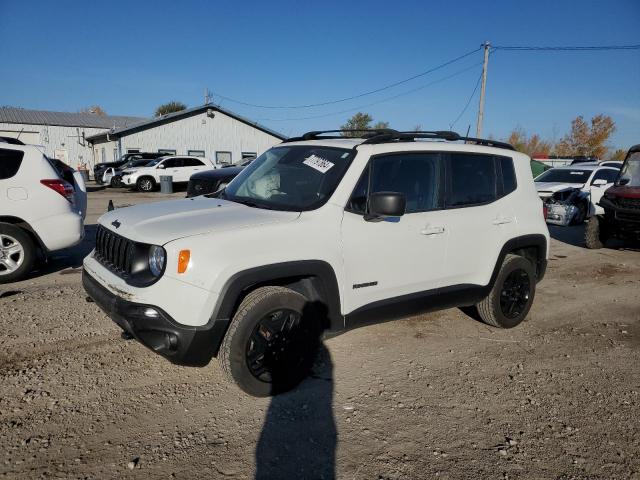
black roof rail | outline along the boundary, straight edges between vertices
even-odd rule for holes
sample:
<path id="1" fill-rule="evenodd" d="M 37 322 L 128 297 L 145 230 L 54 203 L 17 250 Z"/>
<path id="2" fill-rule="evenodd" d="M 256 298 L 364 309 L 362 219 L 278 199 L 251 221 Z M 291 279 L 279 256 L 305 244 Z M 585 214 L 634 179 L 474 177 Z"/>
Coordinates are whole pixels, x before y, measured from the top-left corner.
<path id="1" fill-rule="evenodd" d="M 364 133 L 357 138 L 362 138 L 365 140 L 360 144 L 377 144 L 398 141 L 414 141 L 420 139 L 436 139 L 448 141 L 463 141 L 474 144 L 479 145 L 512 150 L 516 150 L 513 146 L 507 143 L 494 140 L 469 137 L 464 137 L 453 131 L 399 131 L 392 129 L 353 129 L 351 130 L 335 130 L 313 131 L 308 132 L 298 137 L 292 137 L 282 141 L 283 143 L 322 139 L 340 139 L 349 138 L 342 135 L 343 132 L 354 133 L 359 132 Z M 336 134 L 340 132 L 340 135 L 325 135 L 328 134 Z"/>
<path id="2" fill-rule="evenodd" d="M 0 136 L 0 142 L 5 143 L 17 145 L 25 145 L 23 142 L 16 138 L 10 137 L 4 137 Z"/>

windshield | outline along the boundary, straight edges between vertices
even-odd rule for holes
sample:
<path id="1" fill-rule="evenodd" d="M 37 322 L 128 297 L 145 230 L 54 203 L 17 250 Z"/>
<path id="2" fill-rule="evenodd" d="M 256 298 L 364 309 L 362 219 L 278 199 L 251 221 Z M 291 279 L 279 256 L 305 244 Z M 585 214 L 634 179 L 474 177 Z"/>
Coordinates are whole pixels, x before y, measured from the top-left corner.
<path id="1" fill-rule="evenodd" d="M 586 183 L 592 172 L 591 170 L 571 169 L 552 169 L 545 172 L 536 178 L 534 182 L 549 182 L 572 183 Z"/>
<path id="2" fill-rule="evenodd" d="M 221 194 L 221 198 L 259 208 L 295 211 L 313 210 L 324 204 L 334 191 L 348 167 L 352 158 L 351 150 L 338 148 L 305 146 L 274 147 L 256 159 L 239 174 L 226 188 Z"/>
<path id="3" fill-rule="evenodd" d="M 156 165 L 161 162 L 164 158 L 165 157 L 162 157 L 158 158 L 148 162 L 145 166 L 148 167 L 152 167 Z"/>
<path id="4" fill-rule="evenodd" d="M 633 152 L 626 160 L 621 170 L 621 172 L 617 182 L 618 185 L 626 185 L 636 187 L 640 187 L 640 152 Z"/>

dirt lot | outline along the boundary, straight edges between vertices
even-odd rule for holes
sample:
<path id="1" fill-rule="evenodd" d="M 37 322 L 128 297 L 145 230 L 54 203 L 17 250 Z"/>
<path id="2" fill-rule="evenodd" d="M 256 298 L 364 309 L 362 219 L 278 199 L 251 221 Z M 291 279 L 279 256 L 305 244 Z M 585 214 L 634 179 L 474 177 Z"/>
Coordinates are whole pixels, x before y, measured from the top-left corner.
<path id="1" fill-rule="evenodd" d="M 640 251 L 616 249 L 589 251 L 579 246 L 580 230 L 555 229 L 551 262 L 528 320 L 515 330 L 500 331 L 474 321 L 455 309 L 357 330 L 328 341 L 312 377 L 295 391 L 272 399 L 252 399 L 224 381 L 217 362 L 199 370 L 174 366 L 134 342 L 121 340 L 118 328 L 93 304 L 85 303 L 78 265 L 89 249 L 95 227 L 89 224 L 87 241 L 80 247 L 61 254 L 29 280 L 0 288 L 0 474 L 4 478 L 336 478 L 347 479 L 498 478 L 640 478 Z M 129 194 L 100 191 L 91 193 L 88 223 L 92 225 L 111 197 L 117 205 L 163 198 L 158 194 Z"/>

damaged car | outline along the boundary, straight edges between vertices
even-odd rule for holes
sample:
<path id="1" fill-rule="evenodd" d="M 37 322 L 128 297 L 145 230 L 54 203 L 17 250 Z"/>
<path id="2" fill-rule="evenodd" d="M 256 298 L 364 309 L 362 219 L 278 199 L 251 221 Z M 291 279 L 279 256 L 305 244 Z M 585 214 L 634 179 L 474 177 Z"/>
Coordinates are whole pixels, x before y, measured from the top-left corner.
<path id="1" fill-rule="evenodd" d="M 554 168 L 547 171 L 535 178 L 535 183 L 538 194 L 543 202 L 546 221 L 550 224 L 565 226 L 582 224 L 586 219 L 594 215 L 603 213 L 602 208 L 598 204 L 606 189 L 612 186 L 618 175 L 619 169 L 612 167 L 602 167 L 598 165 L 576 165 Z"/>

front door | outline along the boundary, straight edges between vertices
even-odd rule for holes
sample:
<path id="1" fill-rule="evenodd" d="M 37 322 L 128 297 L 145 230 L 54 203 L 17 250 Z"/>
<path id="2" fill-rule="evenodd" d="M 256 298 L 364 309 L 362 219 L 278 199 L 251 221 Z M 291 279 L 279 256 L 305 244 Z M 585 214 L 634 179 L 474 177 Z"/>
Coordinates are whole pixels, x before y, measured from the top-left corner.
<path id="1" fill-rule="evenodd" d="M 440 210 L 442 199 L 442 159 L 439 153 L 405 152 L 380 155 L 372 157 L 345 210 L 341 231 L 344 252 L 345 286 L 343 313 L 347 314 L 366 306 L 372 307 L 375 302 L 388 302 L 399 297 L 437 289 L 443 282 L 448 232 L 445 221 L 446 212 Z M 370 192 L 404 192 L 407 202 L 406 213 L 401 217 L 379 221 L 365 221 L 367 199 Z"/>

